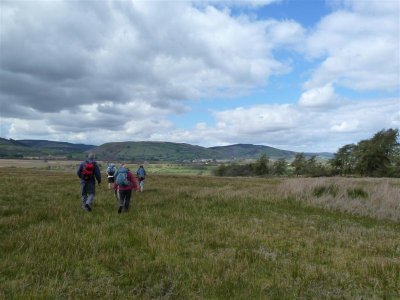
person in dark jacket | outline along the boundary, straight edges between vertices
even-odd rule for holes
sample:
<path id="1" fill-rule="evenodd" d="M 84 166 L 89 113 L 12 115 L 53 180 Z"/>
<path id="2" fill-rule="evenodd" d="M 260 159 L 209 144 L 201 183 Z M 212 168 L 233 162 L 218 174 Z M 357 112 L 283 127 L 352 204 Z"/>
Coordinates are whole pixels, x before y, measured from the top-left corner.
<path id="1" fill-rule="evenodd" d="M 134 176 L 124 163 L 118 169 L 115 175 L 114 189 L 117 191 L 118 195 L 119 204 L 118 213 L 121 213 L 123 211 L 127 212 L 129 209 L 132 194 L 132 190 L 137 191 L 138 187 L 136 180 Z"/>
<path id="2" fill-rule="evenodd" d="M 95 195 L 95 191 L 96 179 L 100 186 L 101 180 L 101 173 L 99 167 L 95 161 L 95 157 L 94 153 L 90 153 L 87 160 L 83 161 L 80 165 L 77 171 L 77 175 L 80 179 L 81 192 L 82 208 L 87 211 L 92 211 Z"/>
<path id="3" fill-rule="evenodd" d="M 138 181 L 139 181 L 139 186 L 140 192 L 143 192 L 144 188 L 144 183 L 146 175 L 146 172 L 143 166 L 141 164 L 136 173 Z"/>

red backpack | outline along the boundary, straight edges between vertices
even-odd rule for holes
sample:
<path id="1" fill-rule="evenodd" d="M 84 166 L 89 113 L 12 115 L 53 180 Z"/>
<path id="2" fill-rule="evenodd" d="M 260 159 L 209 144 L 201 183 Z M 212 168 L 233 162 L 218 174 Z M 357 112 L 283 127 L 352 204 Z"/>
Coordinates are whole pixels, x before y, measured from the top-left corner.
<path id="1" fill-rule="evenodd" d="M 82 174 L 82 178 L 86 180 L 92 179 L 94 175 L 95 163 L 93 162 L 86 162 L 84 166 L 83 167 Z"/>

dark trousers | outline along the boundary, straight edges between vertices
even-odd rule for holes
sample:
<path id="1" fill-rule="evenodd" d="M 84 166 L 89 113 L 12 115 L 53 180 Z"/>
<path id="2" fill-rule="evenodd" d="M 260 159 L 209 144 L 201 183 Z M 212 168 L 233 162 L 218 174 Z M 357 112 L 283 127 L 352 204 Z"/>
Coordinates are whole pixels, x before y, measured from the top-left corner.
<path id="1" fill-rule="evenodd" d="M 132 190 L 119 190 L 119 200 L 120 206 L 122 206 L 126 211 L 129 210 L 130 200 L 131 200 Z"/>
<path id="2" fill-rule="evenodd" d="M 87 204 L 92 207 L 93 205 L 94 200 L 95 196 L 95 182 L 89 181 L 81 181 L 81 195 L 82 203 L 83 207 L 86 203 Z"/>

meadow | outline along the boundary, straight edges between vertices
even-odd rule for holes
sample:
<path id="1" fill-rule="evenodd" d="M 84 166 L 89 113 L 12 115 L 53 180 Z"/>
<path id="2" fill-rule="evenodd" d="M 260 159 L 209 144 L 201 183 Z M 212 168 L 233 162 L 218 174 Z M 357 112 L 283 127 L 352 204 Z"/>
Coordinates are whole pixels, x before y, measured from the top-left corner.
<path id="1" fill-rule="evenodd" d="M 75 165 L 52 167 L 16 167 L 4 166 L 0 168 L 0 298 L 5 299 L 212 299 L 400 299 L 400 179 L 306 178 L 222 178 L 210 176 L 186 175 L 162 171 L 150 173 L 143 193 L 134 193 L 131 211 L 118 215 L 114 192 L 108 190 L 105 180 L 98 188 L 94 209 L 90 214 L 80 208 L 79 181 L 75 174 Z"/>

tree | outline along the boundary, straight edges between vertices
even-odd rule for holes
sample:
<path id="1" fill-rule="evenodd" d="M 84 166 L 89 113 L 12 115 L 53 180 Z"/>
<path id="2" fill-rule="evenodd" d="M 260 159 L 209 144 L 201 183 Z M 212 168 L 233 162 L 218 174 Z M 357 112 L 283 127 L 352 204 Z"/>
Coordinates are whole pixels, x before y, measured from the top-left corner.
<path id="1" fill-rule="evenodd" d="M 298 176 L 304 174 L 306 164 L 306 160 L 304 154 L 305 153 L 297 153 L 292 163 L 291 164 L 292 167 L 294 167 L 296 176 Z"/>
<path id="2" fill-rule="evenodd" d="M 253 166 L 255 174 L 258 175 L 264 175 L 269 173 L 269 167 L 268 169 L 269 159 L 266 154 L 263 154 L 256 162 Z"/>
<path id="3" fill-rule="evenodd" d="M 356 162 L 356 171 L 362 175 L 371 176 L 389 176 L 390 171 L 396 160 L 398 155 L 397 151 L 399 144 L 397 141 L 399 134 L 398 129 L 390 129 L 386 130 L 383 130 L 375 134 L 372 139 L 360 141 L 354 149 L 354 154 Z"/>
<path id="4" fill-rule="evenodd" d="M 331 165 L 335 170 L 337 172 L 342 176 L 344 176 L 353 173 L 355 165 L 355 160 L 353 155 L 353 151 L 355 147 L 355 145 L 353 144 L 349 144 L 339 148 L 338 152 L 334 154 L 334 156 L 329 162 Z"/>
<path id="5" fill-rule="evenodd" d="M 277 175 L 283 175 L 287 174 L 287 163 L 285 159 L 283 158 L 280 159 L 274 162 L 273 166 L 274 174 Z"/>
<path id="6" fill-rule="evenodd" d="M 398 141 L 399 133 L 399 129 L 390 129 L 386 130 L 382 130 L 377 133 L 370 139 L 362 140 L 355 145 L 353 144 L 342 146 L 330 161 L 330 163 L 340 175 L 357 174 L 364 176 L 400 176 L 400 145 Z"/>

